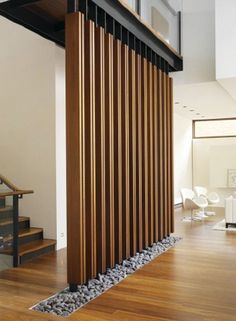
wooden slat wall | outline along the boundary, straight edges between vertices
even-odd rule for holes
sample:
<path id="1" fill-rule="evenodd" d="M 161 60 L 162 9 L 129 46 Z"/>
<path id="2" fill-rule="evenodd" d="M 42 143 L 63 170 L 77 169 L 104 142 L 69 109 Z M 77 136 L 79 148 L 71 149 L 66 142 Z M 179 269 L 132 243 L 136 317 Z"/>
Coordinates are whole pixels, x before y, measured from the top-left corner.
<path id="1" fill-rule="evenodd" d="M 121 106 L 121 42 L 118 40 L 114 40 L 114 77 L 113 81 L 114 95 L 114 171 L 114 190 L 115 206 L 114 210 L 115 216 L 115 261 L 119 263 L 122 261 L 122 198 L 122 140 L 121 111 L 122 113 Z"/>
<path id="2" fill-rule="evenodd" d="M 96 276 L 97 272 L 97 247 L 96 214 L 96 165 L 95 152 L 96 154 L 95 143 L 96 136 L 95 127 L 95 52 L 95 42 L 94 44 L 95 30 L 94 23 L 91 21 L 86 21 L 85 26 L 85 52 L 89 53 L 88 57 L 85 61 L 85 67 L 86 73 L 84 73 L 85 77 L 85 128 L 87 128 L 86 135 L 86 144 L 84 144 L 85 152 L 85 171 L 86 177 L 85 192 L 86 230 L 86 234 L 91 236 L 91 242 L 87 244 L 86 255 L 86 271 L 87 277 L 91 276 Z"/>
<path id="3" fill-rule="evenodd" d="M 114 114 L 113 75 L 113 38 L 111 34 L 105 34 L 105 63 L 107 64 L 107 68 L 105 68 L 105 94 L 105 114 L 105 124 L 106 122 L 105 131 L 106 165 L 109 169 L 106 173 L 106 202 L 107 216 L 106 214 L 107 222 L 107 231 L 106 229 L 107 237 L 106 243 L 107 257 L 107 266 L 109 267 L 114 266 L 115 262 L 115 230 L 114 226 L 115 222 L 114 211 Z"/>
<path id="4" fill-rule="evenodd" d="M 81 284 L 139 251 L 170 234 L 174 230 L 173 221 L 173 125 L 172 116 L 173 84 L 167 73 L 117 39 L 100 27 L 96 27 L 92 21 L 85 21 L 82 12 L 67 15 L 66 26 L 67 97 L 67 179 L 68 253 L 68 284 Z"/>

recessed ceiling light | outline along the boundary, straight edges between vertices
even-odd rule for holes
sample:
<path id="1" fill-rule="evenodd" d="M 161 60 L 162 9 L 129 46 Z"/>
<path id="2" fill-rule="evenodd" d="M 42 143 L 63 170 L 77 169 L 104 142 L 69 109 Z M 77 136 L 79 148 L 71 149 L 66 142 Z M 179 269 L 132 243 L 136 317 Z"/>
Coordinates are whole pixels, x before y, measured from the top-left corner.
<path id="1" fill-rule="evenodd" d="M 205 116 L 201 116 L 201 118 L 205 118 Z"/>
<path id="2" fill-rule="evenodd" d="M 187 108 L 189 106 L 184 105 L 183 108 Z"/>
<path id="3" fill-rule="evenodd" d="M 177 101 L 176 103 L 175 101 L 175 104 L 179 104 L 181 103 Z"/>
<path id="4" fill-rule="evenodd" d="M 191 108 L 190 112 L 194 112 L 196 110 L 192 109 Z"/>
<path id="5" fill-rule="evenodd" d="M 200 115 L 200 113 L 196 113 L 196 115 Z"/>

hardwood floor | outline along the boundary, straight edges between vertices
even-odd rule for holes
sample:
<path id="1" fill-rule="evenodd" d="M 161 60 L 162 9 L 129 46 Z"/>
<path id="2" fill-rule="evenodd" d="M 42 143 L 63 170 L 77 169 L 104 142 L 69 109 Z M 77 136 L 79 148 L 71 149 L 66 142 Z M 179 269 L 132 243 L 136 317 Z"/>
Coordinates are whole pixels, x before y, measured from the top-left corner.
<path id="1" fill-rule="evenodd" d="M 217 216 L 207 219 L 203 222 L 185 223 L 181 222 L 182 212 L 179 208 L 176 212 L 176 234 L 182 236 L 183 240 L 175 247 L 171 249 L 120 283 L 67 318 L 71 321 L 98 321 L 102 320 L 142 321 L 154 321 L 236 321 L 236 306 L 235 302 L 236 294 L 236 233 L 212 230 L 212 226 L 223 217 L 223 212 L 218 210 Z M 66 286 L 66 253 L 63 249 L 55 254 L 49 254 L 23 265 L 19 268 L 7 270 L 0 273 L 0 321 L 27 321 L 59 320 L 63 318 L 28 310 L 30 306 L 62 289 Z"/>

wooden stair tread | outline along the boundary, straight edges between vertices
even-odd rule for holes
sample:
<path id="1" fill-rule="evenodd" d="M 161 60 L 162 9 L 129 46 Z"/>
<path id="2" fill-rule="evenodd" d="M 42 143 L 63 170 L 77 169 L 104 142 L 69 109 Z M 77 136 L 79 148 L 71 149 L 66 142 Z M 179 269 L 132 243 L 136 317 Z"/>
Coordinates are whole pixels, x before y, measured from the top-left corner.
<path id="1" fill-rule="evenodd" d="M 20 245 L 19 248 L 19 256 L 22 256 L 38 250 L 40 250 L 49 246 L 57 245 L 55 240 L 47 239 L 42 239 L 44 240 L 39 240 L 33 241 L 29 243 Z"/>
<path id="2" fill-rule="evenodd" d="M 3 212 L 13 210 L 13 207 L 11 206 L 4 206 L 6 207 L 1 207 L 0 209 L 0 213 Z"/>
<path id="3" fill-rule="evenodd" d="M 42 228 L 38 228 L 32 227 L 30 228 L 24 229 L 19 231 L 19 238 L 32 235 L 43 232 L 43 229 Z"/>
<path id="4" fill-rule="evenodd" d="M 3 226 L 11 224 L 13 224 L 13 221 L 8 219 L 3 219 L 5 220 L 0 220 L 0 227 Z M 28 221 L 31 219 L 28 217 L 20 216 L 18 221 L 19 223 L 21 222 Z"/>
<path id="5" fill-rule="evenodd" d="M 27 236 L 31 236 L 36 234 L 44 232 L 42 228 L 36 228 L 32 227 L 34 228 L 28 228 L 20 230 L 19 231 L 19 239 Z M 12 240 L 12 236 L 8 237 L 7 237 L 3 240 L 6 242 L 10 242 L 8 241 Z"/>

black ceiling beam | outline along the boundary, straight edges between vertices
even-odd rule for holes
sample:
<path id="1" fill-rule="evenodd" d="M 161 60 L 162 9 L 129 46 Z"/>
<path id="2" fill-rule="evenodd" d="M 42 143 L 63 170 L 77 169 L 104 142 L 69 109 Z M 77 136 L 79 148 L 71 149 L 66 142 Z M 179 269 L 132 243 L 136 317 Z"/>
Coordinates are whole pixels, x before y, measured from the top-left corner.
<path id="1" fill-rule="evenodd" d="M 16 23 L 21 25 L 45 38 L 54 42 L 63 47 L 65 46 L 65 40 L 64 36 L 63 23 L 59 23 L 58 26 L 49 22 L 37 15 L 27 10 L 26 8 L 22 7 L 15 8 L 11 7 L 11 9 L 8 8 L 7 10 L 3 9 L 2 4 L 0 4 L 0 14 L 6 18 Z"/>
<path id="2" fill-rule="evenodd" d="M 33 4 L 42 0 L 11 0 L 1 3 L 1 9 L 4 10 L 16 8 L 23 7 L 28 5 Z"/>
<path id="3" fill-rule="evenodd" d="M 60 32 L 65 30 L 65 21 L 60 21 L 54 24 L 54 31 L 56 32 Z"/>
<path id="4" fill-rule="evenodd" d="M 77 0 L 67 0 L 67 9 L 68 13 L 70 13 L 77 12 L 79 9 L 79 1 Z"/>

